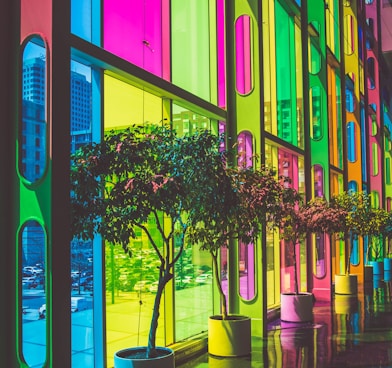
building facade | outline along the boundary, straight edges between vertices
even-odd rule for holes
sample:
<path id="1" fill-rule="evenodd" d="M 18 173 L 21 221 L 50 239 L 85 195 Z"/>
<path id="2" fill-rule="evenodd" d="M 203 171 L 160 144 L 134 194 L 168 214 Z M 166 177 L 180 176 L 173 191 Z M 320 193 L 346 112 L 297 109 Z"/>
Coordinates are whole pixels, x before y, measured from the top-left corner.
<path id="1" fill-rule="evenodd" d="M 370 192 L 374 207 L 391 209 L 392 193 L 391 164 L 392 130 L 392 29 L 388 21 L 392 18 L 392 3 L 388 0 L 233 0 L 150 0 L 144 1 L 114 0 L 15 1 L 7 0 L 0 17 L 7 53 L 1 56 L 3 129 L 0 160 L 4 179 L 0 182 L 1 236 L 3 281 L 0 287 L 5 301 L 0 318 L 4 344 L 0 349 L 0 365 L 12 367 L 110 367 L 114 351 L 130 346 L 146 344 L 146 322 L 150 316 L 156 265 L 147 240 L 140 235 L 133 243 L 134 254 L 131 259 L 98 238 L 89 244 L 72 241 L 70 232 L 69 187 L 70 153 L 88 141 L 101 141 L 106 130 L 119 129 L 135 124 L 159 124 L 170 121 L 179 132 L 190 133 L 199 127 L 225 133 L 229 142 L 236 142 L 246 165 L 272 165 L 309 199 L 322 196 L 328 198 L 347 189 Z M 224 286 L 229 296 L 229 311 L 252 316 L 252 334 L 262 336 L 265 332 L 268 311 L 280 306 L 280 293 L 291 289 L 293 282 L 293 266 L 291 258 L 277 234 L 266 231 L 255 244 L 240 244 L 221 253 L 222 274 L 227 275 Z M 219 311 L 218 298 L 210 279 L 211 269 L 209 258 L 190 244 L 176 267 L 175 279 L 165 290 L 157 343 L 171 346 L 193 336 L 202 336 L 207 327 L 208 316 Z M 367 240 L 355 240 L 352 257 L 347 261 L 348 245 L 326 235 L 314 237 L 300 245 L 297 262 L 300 266 L 301 290 L 312 291 L 318 300 L 332 301 L 333 275 L 344 272 L 347 262 L 351 262 L 351 270 L 363 281 Z M 71 298 L 77 296 L 86 299 L 87 310 L 72 312 Z M 41 279 L 24 271 L 26 266 L 37 268 Z M 386 244 L 382 250 L 385 256 L 390 249 Z M 38 313 L 44 305 L 45 319 Z M 261 158 L 257 163 L 252 160 L 255 154 Z"/>

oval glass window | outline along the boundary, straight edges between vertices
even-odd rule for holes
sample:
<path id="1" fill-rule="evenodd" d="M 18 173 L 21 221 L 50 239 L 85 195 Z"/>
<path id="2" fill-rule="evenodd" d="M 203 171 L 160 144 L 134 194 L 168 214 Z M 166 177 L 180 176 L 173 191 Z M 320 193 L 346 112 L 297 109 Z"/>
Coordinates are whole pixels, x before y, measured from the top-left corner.
<path id="1" fill-rule="evenodd" d="M 355 162 L 357 158 L 356 155 L 357 150 L 356 143 L 356 126 L 354 122 L 350 121 L 349 121 L 346 126 L 347 132 L 347 158 L 349 162 Z"/>
<path id="2" fill-rule="evenodd" d="M 316 35 L 310 36 L 309 39 L 309 72 L 314 75 L 318 73 L 320 73 L 319 72 L 321 68 L 321 62 L 320 43 L 319 37 L 320 29 L 320 23 L 316 21 L 311 22 L 311 24 L 314 28 L 316 32 Z"/>
<path id="3" fill-rule="evenodd" d="M 321 139 L 322 135 L 321 112 L 321 90 L 319 86 L 315 86 L 310 89 L 309 94 L 310 101 L 311 133 L 311 138 L 317 140 Z"/>
<path id="4" fill-rule="evenodd" d="M 238 93 L 243 95 L 247 94 L 251 91 L 253 87 L 252 82 L 251 41 L 251 18 L 247 15 L 242 15 L 235 21 L 235 44 L 236 66 L 236 88 Z"/>
<path id="5" fill-rule="evenodd" d="M 313 168 L 314 180 L 314 196 L 317 197 L 323 197 L 324 195 L 324 184 L 323 167 L 320 165 L 316 164 Z"/>
<path id="6" fill-rule="evenodd" d="M 255 248 L 253 243 L 246 244 L 240 241 L 239 244 L 239 252 L 238 256 L 239 262 L 239 293 L 242 298 L 246 300 L 252 300 L 255 295 Z"/>
<path id="7" fill-rule="evenodd" d="M 346 55 L 350 55 L 353 54 L 354 50 L 354 20 L 352 15 L 349 14 L 344 17 L 344 23 L 345 37 L 344 50 Z"/>
<path id="8" fill-rule="evenodd" d="M 325 244 L 325 234 L 314 234 L 312 238 L 312 239 L 314 246 L 314 273 L 315 277 L 320 278 L 324 277 L 326 273 L 326 258 L 325 253 L 326 255 Z"/>
<path id="9" fill-rule="evenodd" d="M 35 35 L 27 41 L 23 47 L 21 98 L 22 103 L 21 120 L 19 128 L 19 170 L 21 175 L 28 181 L 33 183 L 40 179 L 44 174 L 47 164 L 47 125 L 46 121 L 47 97 L 46 77 L 47 73 L 46 60 L 46 48 L 43 39 Z"/>
<path id="10" fill-rule="evenodd" d="M 42 367 L 46 359 L 47 351 L 46 292 L 46 234 L 41 224 L 34 220 L 28 220 L 22 227 L 19 238 L 19 264 L 21 265 L 19 271 L 19 285 L 21 285 L 21 299 L 19 307 L 21 317 L 20 319 L 21 323 L 22 359 L 29 367 Z"/>
<path id="11" fill-rule="evenodd" d="M 244 131 L 245 132 L 241 132 L 238 136 L 238 165 L 239 167 L 248 168 L 253 166 L 253 142 L 252 135 L 250 132 Z"/>

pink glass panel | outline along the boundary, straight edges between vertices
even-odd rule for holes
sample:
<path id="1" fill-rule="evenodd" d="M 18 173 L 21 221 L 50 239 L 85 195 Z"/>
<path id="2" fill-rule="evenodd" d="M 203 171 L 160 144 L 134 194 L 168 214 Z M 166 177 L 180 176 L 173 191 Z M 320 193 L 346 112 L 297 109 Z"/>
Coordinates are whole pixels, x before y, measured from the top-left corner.
<path id="1" fill-rule="evenodd" d="M 255 277 L 254 254 L 254 243 L 245 244 L 239 241 L 239 293 L 241 297 L 247 300 L 253 299 L 255 295 Z"/>
<path id="2" fill-rule="evenodd" d="M 159 76 L 162 76 L 162 11 L 161 0 L 130 1 L 126 0 L 104 0 L 103 27 L 103 43 L 106 50 L 126 60 Z M 165 9 L 168 4 L 165 1 Z M 167 35 L 164 40 L 167 42 Z"/>
<path id="3" fill-rule="evenodd" d="M 218 53 L 217 57 L 218 61 L 218 103 L 219 107 L 226 108 L 226 76 L 225 39 L 225 11 L 224 4 L 225 0 L 217 0 L 217 36 L 218 40 L 217 45 Z"/>
<path id="4" fill-rule="evenodd" d="M 246 94 L 250 92 L 252 88 L 251 61 L 251 51 L 250 28 L 250 17 L 246 15 L 241 15 L 237 20 L 235 26 L 236 52 L 236 86 L 238 93 L 242 94 Z"/>
<path id="5" fill-rule="evenodd" d="M 238 136 L 238 165 L 241 167 L 248 167 L 246 168 L 253 166 L 253 151 L 252 136 L 250 132 L 241 132 Z"/>

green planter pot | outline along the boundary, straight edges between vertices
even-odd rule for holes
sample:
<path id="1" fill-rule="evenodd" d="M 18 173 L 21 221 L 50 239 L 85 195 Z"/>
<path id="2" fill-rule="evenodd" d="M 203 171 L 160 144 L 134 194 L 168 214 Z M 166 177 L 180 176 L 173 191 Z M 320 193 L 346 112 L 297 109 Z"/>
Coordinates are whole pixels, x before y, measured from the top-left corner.
<path id="1" fill-rule="evenodd" d="M 228 319 L 223 320 L 221 315 L 209 316 L 208 327 L 208 352 L 213 355 L 217 356 L 234 357 L 250 355 L 251 353 L 251 320 L 249 317 L 240 315 L 229 315 Z"/>
<path id="2" fill-rule="evenodd" d="M 341 294 L 350 295 L 357 294 L 358 290 L 358 279 L 357 275 L 353 274 L 337 274 L 339 275 L 335 275 L 335 294 Z"/>
<path id="3" fill-rule="evenodd" d="M 114 368 L 175 368 L 174 350 L 164 347 L 156 347 L 159 356 L 155 358 L 143 358 L 146 351 L 146 347 L 135 347 L 121 350 L 115 353 L 114 358 Z"/>

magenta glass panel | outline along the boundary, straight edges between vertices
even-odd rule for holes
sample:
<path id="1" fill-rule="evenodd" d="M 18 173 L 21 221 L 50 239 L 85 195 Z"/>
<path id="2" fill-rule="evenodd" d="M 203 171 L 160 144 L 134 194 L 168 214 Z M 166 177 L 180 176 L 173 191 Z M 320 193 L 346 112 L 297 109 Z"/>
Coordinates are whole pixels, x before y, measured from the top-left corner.
<path id="1" fill-rule="evenodd" d="M 103 45 L 106 50 L 126 60 L 159 76 L 162 76 L 162 11 L 161 0 L 130 1 L 126 0 L 104 0 L 103 27 Z"/>
<path id="2" fill-rule="evenodd" d="M 250 92 L 252 88 L 251 61 L 251 50 L 250 27 L 250 17 L 246 15 L 242 15 L 236 20 L 235 27 L 236 53 L 236 87 L 239 94 L 246 94 Z"/>
<path id="3" fill-rule="evenodd" d="M 143 42 L 145 47 L 143 49 L 144 61 L 143 68 L 159 76 L 162 76 L 162 13 L 161 0 L 144 0 L 145 7 L 144 16 L 145 16 L 144 23 L 144 37 Z"/>
<path id="4" fill-rule="evenodd" d="M 226 107 L 226 69 L 225 46 L 225 10 L 224 6 L 225 0 L 217 0 L 217 45 L 218 53 L 217 57 L 218 67 L 218 106 L 224 108 Z"/>
<path id="5" fill-rule="evenodd" d="M 324 196 L 323 175 L 323 169 L 321 165 L 314 165 L 314 196 L 317 197 L 322 197 Z"/>
<path id="6" fill-rule="evenodd" d="M 241 297 L 247 300 L 253 299 L 255 295 L 255 282 L 254 249 L 254 244 L 252 243 L 247 244 L 240 242 L 239 243 L 239 293 Z"/>
<path id="7" fill-rule="evenodd" d="M 161 23 L 162 29 L 162 78 L 169 81 L 171 80 L 171 70 L 170 47 L 170 0 L 161 0 L 162 6 L 162 25 Z"/>
<path id="8" fill-rule="evenodd" d="M 253 153 L 252 134 L 249 132 L 241 132 L 238 136 L 238 164 L 240 167 L 244 167 L 248 168 L 253 166 Z"/>

